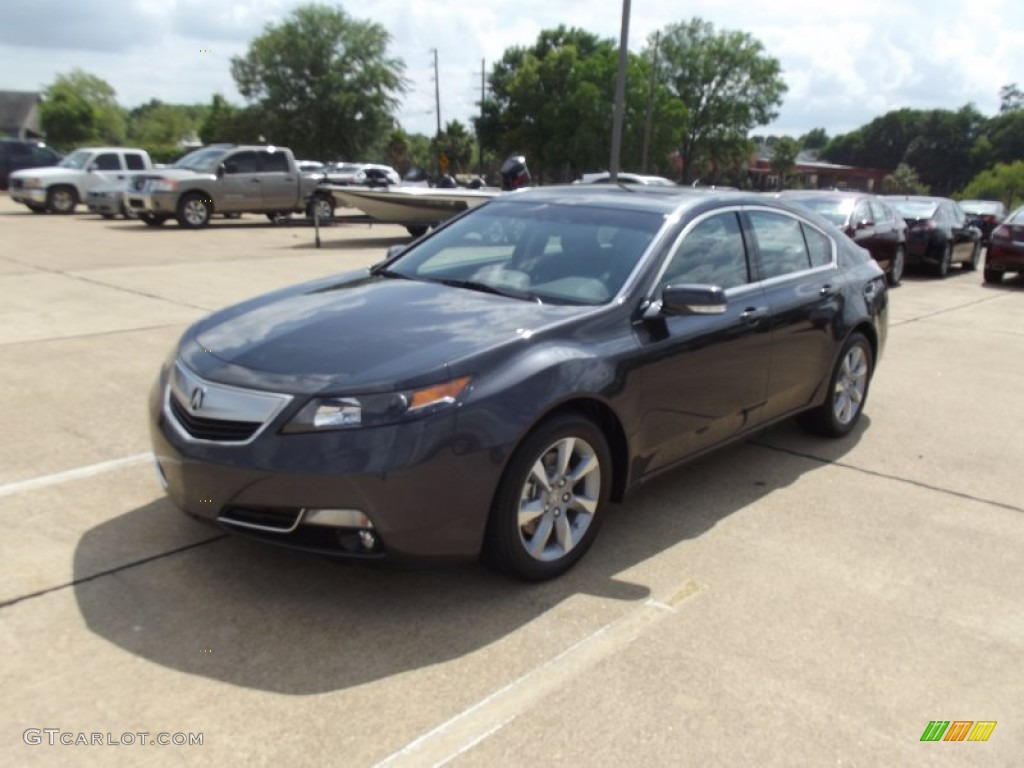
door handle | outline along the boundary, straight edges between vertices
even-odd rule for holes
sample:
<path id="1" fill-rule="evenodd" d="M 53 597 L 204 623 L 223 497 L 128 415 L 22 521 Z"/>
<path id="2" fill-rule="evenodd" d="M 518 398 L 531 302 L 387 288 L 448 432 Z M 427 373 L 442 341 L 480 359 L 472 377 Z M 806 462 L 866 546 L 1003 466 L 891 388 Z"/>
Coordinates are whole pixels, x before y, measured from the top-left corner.
<path id="1" fill-rule="evenodd" d="M 767 307 L 748 307 L 741 313 L 740 318 L 748 324 L 751 325 L 755 325 L 763 319 L 768 317 L 769 312 Z"/>
<path id="2" fill-rule="evenodd" d="M 826 284 L 819 290 L 819 295 L 824 298 L 830 298 L 835 296 L 838 294 L 838 290 L 830 284 Z"/>

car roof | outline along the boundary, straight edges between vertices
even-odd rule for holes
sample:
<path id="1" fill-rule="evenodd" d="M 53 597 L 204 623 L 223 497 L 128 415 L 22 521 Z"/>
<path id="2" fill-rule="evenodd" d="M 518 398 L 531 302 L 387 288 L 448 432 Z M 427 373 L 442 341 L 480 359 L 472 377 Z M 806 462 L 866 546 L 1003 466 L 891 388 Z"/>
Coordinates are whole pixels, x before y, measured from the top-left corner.
<path id="1" fill-rule="evenodd" d="M 644 210 L 656 213 L 667 214 L 688 209 L 704 203 L 720 202 L 724 204 L 766 206 L 806 215 L 805 211 L 799 210 L 757 194 L 725 190 L 647 185 L 583 184 L 562 185 L 528 188 L 502 196 L 496 199 L 517 202 L 544 202 L 577 205 Z"/>
<path id="2" fill-rule="evenodd" d="M 869 192 L 850 190 L 785 190 L 778 193 L 779 197 L 785 199 L 815 198 L 852 199 L 867 197 L 876 197 L 875 194 Z"/>

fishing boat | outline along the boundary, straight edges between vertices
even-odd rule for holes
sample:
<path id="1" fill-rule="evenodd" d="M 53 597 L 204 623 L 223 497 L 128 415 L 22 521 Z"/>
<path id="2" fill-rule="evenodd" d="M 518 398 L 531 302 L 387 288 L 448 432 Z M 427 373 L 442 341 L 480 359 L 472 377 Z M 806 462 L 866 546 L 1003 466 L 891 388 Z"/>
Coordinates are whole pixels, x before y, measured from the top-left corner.
<path id="1" fill-rule="evenodd" d="M 329 191 L 337 205 L 346 205 L 359 209 L 374 221 L 403 225 L 414 236 L 422 235 L 429 228 L 463 211 L 477 206 L 501 194 L 502 190 L 495 188 L 467 189 L 459 188 L 437 188 L 412 186 L 368 187 L 322 185 L 320 189 Z"/>

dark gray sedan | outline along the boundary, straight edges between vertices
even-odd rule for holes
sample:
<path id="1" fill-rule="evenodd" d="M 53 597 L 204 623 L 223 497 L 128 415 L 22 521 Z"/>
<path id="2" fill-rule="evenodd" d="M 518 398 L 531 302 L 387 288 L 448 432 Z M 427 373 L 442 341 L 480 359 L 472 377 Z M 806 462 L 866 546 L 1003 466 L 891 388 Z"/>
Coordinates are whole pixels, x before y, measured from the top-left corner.
<path id="1" fill-rule="evenodd" d="M 158 472 L 172 501 L 195 518 L 266 541 L 354 559 L 479 557 L 520 578 L 554 578 L 572 566 L 592 544 L 610 501 L 664 470 L 793 415 L 816 433 L 841 438 L 857 424 L 886 337 L 887 291 L 884 273 L 867 254 L 814 213 L 759 196 L 694 190 L 574 186 L 512 192 L 456 218 L 375 267 L 282 290 L 218 312 L 190 327 L 162 369 L 151 395 L 151 431 Z"/>

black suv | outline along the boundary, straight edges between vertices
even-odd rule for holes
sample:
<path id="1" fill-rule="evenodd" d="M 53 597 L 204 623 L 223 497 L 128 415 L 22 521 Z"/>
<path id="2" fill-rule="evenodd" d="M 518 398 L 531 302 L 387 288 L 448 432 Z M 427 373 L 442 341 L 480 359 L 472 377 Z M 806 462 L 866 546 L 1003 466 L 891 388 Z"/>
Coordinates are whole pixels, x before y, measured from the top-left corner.
<path id="1" fill-rule="evenodd" d="M 8 179 L 11 172 L 23 169 L 56 165 L 62 159 L 60 155 L 40 140 L 5 138 L 0 140 L 0 189 L 6 190 L 8 186 Z"/>

